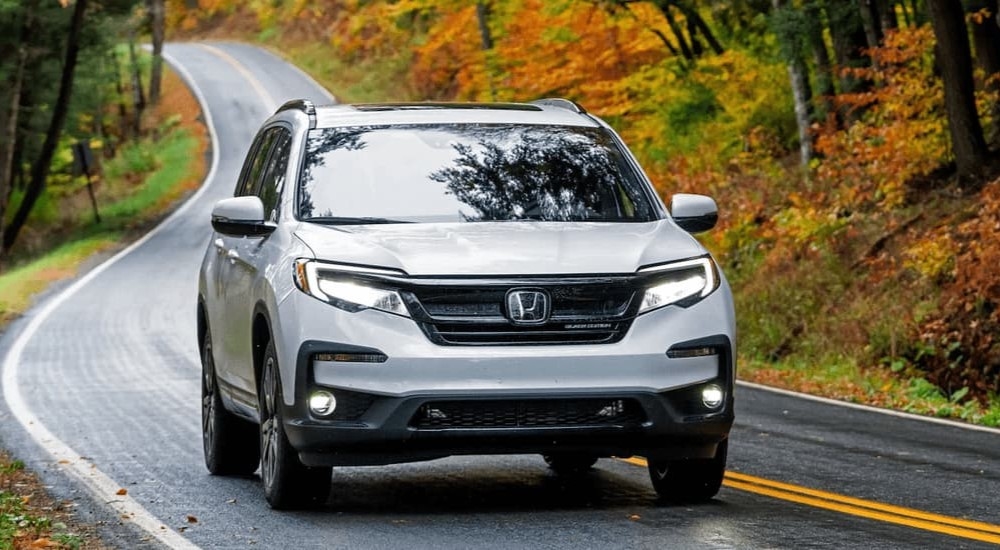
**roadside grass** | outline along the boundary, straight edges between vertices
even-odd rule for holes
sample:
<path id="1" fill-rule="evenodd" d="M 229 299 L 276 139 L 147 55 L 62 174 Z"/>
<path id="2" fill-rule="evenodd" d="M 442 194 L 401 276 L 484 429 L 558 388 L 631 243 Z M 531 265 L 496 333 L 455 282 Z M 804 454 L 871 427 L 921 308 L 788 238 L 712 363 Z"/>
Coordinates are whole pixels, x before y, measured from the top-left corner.
<path id="1" fill-rule="evenodd" d="M 70 242 L 61 246 L 40 258 L 0 275 L 0 328 L 29 307 L 33 296 L 43 291 L 52 283 L 73 276 L 76 272 L 76 268 L 82 261 L 96 253 L 109 249 L 118 242 L 118 233 L 108 232 L 103 234 Z"/>
<path id="2" fill-rule="evenodd" d="M 917 374 L 901 375 L 893 372 L 893 366 L 864 368 L 848 357 L 830 357 L 807 360 L 799 358 L 774 362 L 742 357 L 737 373 L 742 380 L 844 401 L 903 411 L 926 416 L 953 419 L 993 427 L 1000 427 L 1000 396 L 991 395 L 985 403 L 968 397 L 966 391 L 959 391 L 949 396 L 939 388 Z"/>
<path id="3" fill-rule="evenodd" d="M 284 40 L 281 33 L 275 33 L 262 43 L 266 46 L 271 46 L 273 51 L 299 67 L 333 93 L 339 103 L 359 103 L 405 101 L 415 100 L 417 94 L 409 85 L 405 75 L 413 57 L 407 52 L 401 52 L 393 57 L 377 57 L 348 61 L 332 56 L 330 46 L 324 43 L 308 41 L 304 43 L 293 40 Z"/>
<path id="4" fill-rule="evenodd" d="M 75 550 L 82 548 L 105 548 L 90 528 L 69 527 L 67 523 L 73 524 L 70 510 L 71 506 L 64 503 L 56 503 L 43 493 L 36 477 L 26 470 L 23 462 L 10 459 L 6 454 L 0 453 L 0 550 L 48 548 Z"/>

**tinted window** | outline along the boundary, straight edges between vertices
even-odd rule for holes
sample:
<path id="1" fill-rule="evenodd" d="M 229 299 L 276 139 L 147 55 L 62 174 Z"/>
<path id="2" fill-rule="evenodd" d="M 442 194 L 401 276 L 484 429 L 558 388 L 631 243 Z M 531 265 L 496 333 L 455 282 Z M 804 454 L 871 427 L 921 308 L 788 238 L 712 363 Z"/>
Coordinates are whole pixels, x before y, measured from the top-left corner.
<path id="1" fill-rule="evenodd" d="M 286 177 L 289 150 L 291 143 L 291 133 L 282 128 L 276 128 L 273 146 L 262 176 L 260 186 L 256 189 L 256 193 L 261 199 L 264 207 L 265 219 L 272 221 L 277 221 L 279 200 Z"/>
<path id="2" fill-rule="evenodd" d="M 251 148 L 252 152 L 245 163 L 241 173 L 241 178 L 236 193 L 237 196 L 242 196 L 256 194 L 259 185 L 260 177 L 267 159 L 276 134 L 277 128 L 272 128 L 265 131 L 254 143 Z"/>
<path id="3" fill-rule="evenodd" d="M 299 181 L 298 212 L 301 219 L 370 217 L 404 221 L 429 222 L 541 220 L 550 221 L 649 221 L 657 217 L 641 182 L 626 161 L 612 137 L 604 129 L 556 126 L 459 124 L 345 128 L 314 130 L 309 133 L 305 163 Z"/>

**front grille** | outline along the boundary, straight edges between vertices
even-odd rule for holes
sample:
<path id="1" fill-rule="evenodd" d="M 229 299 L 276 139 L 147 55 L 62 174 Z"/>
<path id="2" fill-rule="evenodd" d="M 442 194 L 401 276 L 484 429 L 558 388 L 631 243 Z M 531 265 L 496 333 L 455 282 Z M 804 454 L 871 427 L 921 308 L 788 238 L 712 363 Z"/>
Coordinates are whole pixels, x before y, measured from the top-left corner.
<path id="1" fill-rule="evenodd" d="M 419 325 L 430 340 L 441 345 L 521 345 L 544 344 L 601 344 L 618 342 L 626 335 L 637 307 L 635 287 L 625 278 L 559 282 L 534 281 L 529 284 L 487 282 L 480 286 L 465 285 L 445 286 L 416 286 L 403 294 Z M 517 325 L 509 320 L 505 304 L 506 295 L 510 290 L 527 287 L 543 289 L 551 299 L 551 312 L 548 322 L 538 325 Z"/>
<path id="2" fill-rule="evenodd" d="M 420 406 L 408 424 L 415 429 L 499 429 L 522 428 L 563 428 L 586 427 L 627 428 L 639 427 L 646 419 L 643 408 L 634 399 L 581 398 L 577 399 L 436 401 Z"/>
<path id="3" fill-rule="evenodd" d="M 332 416 L 328 417 L 332 420 L 345 421 L 357 421 L 364 415 L 375 401 L 375 396 L 369 394 L 344 390 L 336 389 L 331 391 L 336 399 L 336 407 Z"/>

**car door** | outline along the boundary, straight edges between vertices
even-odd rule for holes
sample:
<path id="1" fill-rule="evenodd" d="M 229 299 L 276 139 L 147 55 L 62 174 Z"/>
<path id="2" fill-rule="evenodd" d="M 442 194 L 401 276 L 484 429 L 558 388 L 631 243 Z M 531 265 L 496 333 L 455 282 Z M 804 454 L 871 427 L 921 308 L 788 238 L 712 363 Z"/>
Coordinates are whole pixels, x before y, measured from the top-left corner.
<path id="1" fill-rule="evenodd" d="M 249 274 L 253 271 L 243 258 L 249 245 L 262 238 L 216 234 L 215 245 L 220 256 L 217 271 L 220 320 L 217 341 L 212 344 L 223 351 L 220 358 L 217 353 L 217 374 L 224 386 L 238 400 L 252 405 L 252 364 L 245 364 L 246 353 L 243 348 L 249 346 L 250 339 L 244 335 L 245 328 L 250 322 L 242 306 L 250 299 Z M 260 133 L 252 145 L 239 178 L 234 196 L 253 195 L 259 186 L 277 134 L 277 128 L 270 128 Z M 251 374 L 247 375 L 248 368 Z"/>
<path id="2" fill-rule="evenodd" d="M 281 257 L 280 250 L 275 250 L 277 237 L 270 235 L 236 238 L 229 254 L 232 260 L 227 286 L 223 293 L 228 319 L 227 326 L 229 331 L 227 338 L 233 346 L 232 352 L 233 382 L 242 391 L 244 399 L 252 405 L 256 394 L 253 364 L 253 352 L 252 331 L 256 304 L 263 297 L 255 289 L 260 288 L 257 282 L 270 263 Z M 277 223 L 281 192 L 284 182 L 292 136 L 289 130 L 281 126 L 271 128 L 262 145 L 262 152 L 268 150 L 259 167 L 253 167 L 247 181 L 247 186 L 240 191 L 245 195 L 256 195 L 262 200 L 266 220 Z"/>

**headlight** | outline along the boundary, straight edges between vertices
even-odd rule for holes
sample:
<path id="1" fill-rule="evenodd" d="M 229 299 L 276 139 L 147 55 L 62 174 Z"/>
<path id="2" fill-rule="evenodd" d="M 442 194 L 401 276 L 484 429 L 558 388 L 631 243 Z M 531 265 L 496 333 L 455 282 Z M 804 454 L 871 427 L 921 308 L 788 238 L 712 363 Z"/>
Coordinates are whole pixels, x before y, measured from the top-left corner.
<path id="1" fill-rule="evenodd" d="M 358 274 L 383 274 L 398 275 L 402 274 L 387 270 L 369 269 L 320 263 L 312 260 L 298 260 L 295 264 L 295 282 L 299 289 L 316 298 L 348 311 L 355 312 L 367 309 L 374 309 L 402 316 L 409 317 L 409 313 L 399 293 L 395 290 L 370 286 L 358 278 Z"/>
<path id="2" fill-rule="evenodd" d="M 716 266 L 710 257 L 700 258 L 645 268 L 639 273 L 651 275 L 651 286 L 645 291 L 639 314 L 672 304 L 686 307 L 692 305 L 707 296 L 719 286 L 719 279 Z"/>

